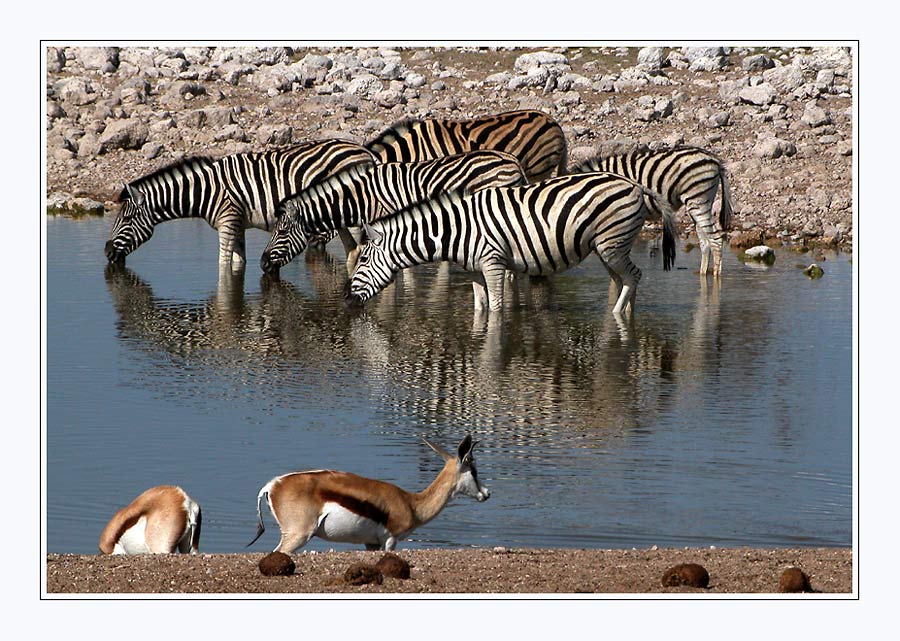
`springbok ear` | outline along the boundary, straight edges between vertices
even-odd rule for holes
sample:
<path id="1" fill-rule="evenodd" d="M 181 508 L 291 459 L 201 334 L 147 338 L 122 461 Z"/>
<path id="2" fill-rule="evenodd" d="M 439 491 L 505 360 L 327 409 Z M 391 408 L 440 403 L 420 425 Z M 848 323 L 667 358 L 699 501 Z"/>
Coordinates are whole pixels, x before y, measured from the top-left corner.
<path id="1" fill-rule="evenodd" d="M 453 458 L 448 452 L 439 446 L 433 444 L 423 437 L 422 436 L 422 441 L 429 447 L 445 460 L 449 460 Z"/>
<path id="2" fill-rule="evenodd" d="M 459 460 L 463 460 L 465 456 L 469 455 L 474 447 L 474 444 L 472 440 L 471 435 L 467 434 L 461 442 L 458 448 L 458 456 Z"/>
<path id="3" fill-rule="evenodd" d="M 383 238 L 383 234 L 380 230 L 373 226 L 367 225 L 369 224 L 364 224 L 364 231 L 369 240 L 376 243 L 380 242 Z"/>

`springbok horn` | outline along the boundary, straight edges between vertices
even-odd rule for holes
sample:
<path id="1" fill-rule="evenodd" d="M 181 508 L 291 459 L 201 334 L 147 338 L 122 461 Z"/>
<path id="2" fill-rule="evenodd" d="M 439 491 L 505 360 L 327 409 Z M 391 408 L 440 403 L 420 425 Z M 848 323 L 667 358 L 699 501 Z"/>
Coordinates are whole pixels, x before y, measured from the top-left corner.
<path id="1" fill-rule="evenodd" d="M 453 458 L 449 453 L 439 446 L 433 444 L 423 437 L 422 436 L 422 441 L 429 447 L 445 460 Z"/>

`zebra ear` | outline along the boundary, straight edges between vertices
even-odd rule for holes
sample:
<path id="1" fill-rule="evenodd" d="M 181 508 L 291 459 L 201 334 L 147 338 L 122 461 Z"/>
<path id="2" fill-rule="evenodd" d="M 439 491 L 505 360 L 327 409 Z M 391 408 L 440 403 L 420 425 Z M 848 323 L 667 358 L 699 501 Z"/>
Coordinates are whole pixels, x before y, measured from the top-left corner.
<path id="1" fill-rule="evenodd" d="M 371 242 L 377 243 L 381 241 L 383 237 L 383 233 L 375 227 L 364 223 L 364 230 L 366 235 Z"/>
<path id="2" fill-rule="evenodd" d="M 129 200 L 131 200 L 135 205 L 139 206 L 143 205 L 145 201 L 145 197 L 143 193 L 139 190 L 133 188 L 129 185 L 125 185 L 125 189 L 128 195 Z"/>

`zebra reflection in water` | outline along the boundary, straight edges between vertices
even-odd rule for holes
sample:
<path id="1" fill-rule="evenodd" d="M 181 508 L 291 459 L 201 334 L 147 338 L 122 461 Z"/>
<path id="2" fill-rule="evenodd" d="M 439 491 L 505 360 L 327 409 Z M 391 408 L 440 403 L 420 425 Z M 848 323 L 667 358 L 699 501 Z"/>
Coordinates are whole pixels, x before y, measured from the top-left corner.
<path id="1" fill-rule="evenodd" d="M 677 398 L 689 397 L 695 374 L 720 367 L 718 284 L 699 296 L 692 316 L 678 328 L 636 320 L 624 331 L 611 315 L 599 317 L 567 304 L 513 309 L 504 322 L 476 322 L 459 311 L 469 300 L 468 281 L 457 272 L 442 273 L 437 265 L 418 270 L 415 286 L 401 285 L 395 296 L 382 296 L 367 310 L 349 308 L 335 293 L 346 276 L 342 264 L 323 253 L 307 252 L 310 295 L 291 282 L 262 279 L 260 293 L 246 294 L 241 289 L 187 304 L 157 298 L 147 284 L 128 269 L 108 269 L 107 282 L 117 311 L 119 336 L 127 346 L 151 355 L 153 367 L 142 368 L 141 385 L 162 380 L 168 394 L 191 396 L 209 380 L 227 379 L 228 389 L 240 390 L 281 406 L 302 407 L 311 394 L 327 398 L 337 384 L 359 387 L 368 398 L 377 398 L 387 420 L 407 425 L 472 426 L 512 442 L 546 434 L 604 440 L 643 427 L 661 424 Z M 174 377 L 190 372 L 186 387 L 170 385 Z"/>

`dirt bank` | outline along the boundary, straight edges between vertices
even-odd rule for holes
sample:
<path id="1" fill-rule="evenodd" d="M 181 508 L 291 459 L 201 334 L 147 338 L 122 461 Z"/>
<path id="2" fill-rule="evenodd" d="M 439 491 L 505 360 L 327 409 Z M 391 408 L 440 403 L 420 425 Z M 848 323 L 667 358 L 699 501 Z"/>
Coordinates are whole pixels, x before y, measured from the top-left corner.
<path id="1" fill-rule="evenodd" d="M 46 588 L 47 594 L 76 593 L 182 593 L 187 594 L 232 593 L 341 593 L 362 595 L 400 593 L 557 593 L 561 594 L 682 593 L 713 594 L 778 593 L 780 576 L 788 567 L 800 567 L 809 577 L 812 588 L 818 592 L 851 595 L 853 588 L 852 551 L 848 548 L 794 549 L 748 549 L 571 550 L 498 548 L 466 550 L 400 550 L 398 554 L 412 566 L 409 580 L 386 578 L 381 585 L 348 586 L 341 577 L 353 562 L 375 563 L 383 555 L 379 552 L 351 551 L 292 555 L 297 569 L 291 577 L 264 577 L 256 567 L 265 554 L 230 554 L 111 556 L 48 554 Z M 709 572 L 709 588 L 663 587 L 660 581 L 666 570 L 680 563 L 698 563 Z"/>

